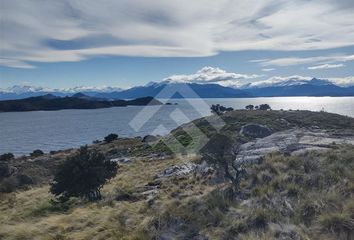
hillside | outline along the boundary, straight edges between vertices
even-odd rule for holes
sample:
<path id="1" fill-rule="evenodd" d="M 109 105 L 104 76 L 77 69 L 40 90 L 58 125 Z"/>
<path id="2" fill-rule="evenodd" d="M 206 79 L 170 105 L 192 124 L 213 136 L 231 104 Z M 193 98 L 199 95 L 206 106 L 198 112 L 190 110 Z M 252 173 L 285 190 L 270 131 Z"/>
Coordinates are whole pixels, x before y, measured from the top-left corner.
<path id="1" fill-rule="evenodd" d="M 179 156 L 171 153 L 161 141 L 170 141 L 173 136 L 186 146 L 192 142 L 184 130 L 196 125 L 211 139 L 217 132 L 209 123 L 217 116 L 212 116 L 196 120 L 177 129 L 154 145 L 150 145 L 140 138 L 130 139 L 119 139 L 111 143 L 99 142 L 88 147 L 92 149 L 97 149 L 104 153 L 107 158 L 119 162 L 120 168 L 117 176 L 106 185 L 103 190 L 104 199 L 94 203 L 74 198 L 63 205 L 53 202 L 48 186 L 58 165 L 67 157 L 75 153 L 75 149 L 56 152 L 38 157 L 20 157 L 7 163 L 13 171 L 12 175 L 0 179 L 1 198 L 0 203 L 0 239 L 222 239 L 316 239 L 353 239 L 354 229 L 354 118 L 321 112 L 297 111 L 233 111 L 221 116 L 225 124 L 220 131 L 224 134 L 232 136 L 241 147 L 238 157 L 245 153 L 258 154 L 257 161 L 251 161 L 245 168 L 247 175 L 241 180 L 240 189 L 236 197 L 230 198 L 229 194 L 230 184 L 215 168 L 206 164 L 198 153 Z M 248 125 L 265 126 L 270 132 L 261 137 L 245 132 Z"/>
<path id="2" fill-rule="evenodd" d="M 51 110 L 74 109 L 94 109 L 101 108 L 118 107 L 122 107 L 132 105 L 157 105 L 162 103 L 152 97 L 145 97 L 132 100 L 119 100 L 111 101 L 105 100 L 101 98 L 90 97 L 79 93 L 71 97 L 59 97 L 49 94 L 37 97 L 32 97 L 23 99 L 15 100 L 10 100 L 0 101 L 0 112 L 10 112 L 33 111 L 47 111 Z"/>

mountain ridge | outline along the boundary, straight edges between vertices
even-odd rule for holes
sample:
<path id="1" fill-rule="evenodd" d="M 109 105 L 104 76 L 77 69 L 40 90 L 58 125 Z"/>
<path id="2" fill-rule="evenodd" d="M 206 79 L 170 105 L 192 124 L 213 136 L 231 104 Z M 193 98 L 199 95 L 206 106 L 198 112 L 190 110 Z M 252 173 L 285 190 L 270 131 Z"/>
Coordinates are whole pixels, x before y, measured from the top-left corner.
<path id="1" fill-rule="evenodd" d="M 292 77 L 287 79 L 278 79 L 254 82 L 245 84 L 237 88 L 228 86 L 224 86 L 214 83 L 207 83 L 179 82 L 166 80 L 159 82 L 151 82 L 142 86 L 137 86 L 124 90 L 119 88 L 111 87 L 94 88 L 86 87 L 78 87 L 67 89 L 48 89 L 40 87 L 24 86 L 23 87 L 16 85 L 7 89 L 0 90 L 0 100 L 22 99 L 50 94 L 61 97 L 69 96 L 73 96 L 80 93 L 88 97 L 98 100 L 131 99 L 149 96 L 163 98 L 196 98 L 235 98 L 258 97 L 274 97 L 297 96 L 354 96 L 354 86 L 339 86 L 328 80 L 316 78 L 307 79 L 296 77 Z M 168 91 L 174 91 L 182 93 L 178 95 L 171 95 Z M 187 85 L 192 91 L 185 90 Z M 166 91 L 165 87 L 171 88 Z"/>

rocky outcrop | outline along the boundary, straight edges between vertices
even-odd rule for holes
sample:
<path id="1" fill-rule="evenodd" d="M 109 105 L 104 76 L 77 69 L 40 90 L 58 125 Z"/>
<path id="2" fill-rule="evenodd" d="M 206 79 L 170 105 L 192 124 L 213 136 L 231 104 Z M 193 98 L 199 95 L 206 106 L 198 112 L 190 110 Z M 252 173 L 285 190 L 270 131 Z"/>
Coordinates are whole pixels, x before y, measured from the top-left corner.
<path id="1" fill-rule="evenodd" d="M 266 126 L 258 124 L 248 124 L 244 126 L 243 126 L 240 131 L 240 134 L 247 137 L 258 138 L 263 138 L 268 136 L 272 134 L 272 131 Z"/>
<path id="2" fill-rule="evenodd" d="M 156 175 L 155 179 L 162 178 L 176 176 L 182 176 L 190 173 L 195 170 L 197 165 L 192 163 L 186 163 L 182 165 L 174 165 L 164 170 L 163 173 Z"/>
<path id="3" fill-rule="evenodd" d="M 236 159 L 238 161 L 244 161 L 248 163 L 254 163 L 259 162 L 260 159 L 267 154 L 273 152 L 281 152 L 287 154 L 300 154 L 307 151 L 314 150 L 318 150 L 320 151 L 327 150 L 333 147 L 333 144 L 354 144 L 354 133 L 321 130 L 319 129 L 306 129 L 297 128 L 274 133 L 269 136 L 252 141 L 241 145 L 239 154 Z"/>

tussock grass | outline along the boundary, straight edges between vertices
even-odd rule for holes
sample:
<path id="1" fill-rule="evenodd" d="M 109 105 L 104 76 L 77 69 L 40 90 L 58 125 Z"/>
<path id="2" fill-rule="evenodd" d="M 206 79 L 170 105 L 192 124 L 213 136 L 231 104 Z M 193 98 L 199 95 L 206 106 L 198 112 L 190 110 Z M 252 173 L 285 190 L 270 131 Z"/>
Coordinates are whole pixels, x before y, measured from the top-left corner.
<path id="1" fill-rule="evenodd" d="M 354 225 L 354 156 L 354 147 L 349 145 L 337 145 L 332 151 L 322 153 L 311 152 L 296 156 L 285 156 L 279 153 L 268 154 L 262 163 L 247 167 L 248 176 L 241 183 L 241 189 L 235 198 L 230 198 L 228 183 L 217 181 L 217 175 L 210 174 L 205 176 L 191 174 L 179 177 L 172 177 L 156 180 L 155 176 L 171 166 L 198 160 L 198 157 L 171 158 L 163 159 L 139 158 L 121 166 L 118 175 L 103 188 L 103 200 L 95 203 L 74 199 L 64 205 L 53 203 L 48 185 L 38 186 L 8 194 L 2 194 L 0 198 L 0 239 L 10 240 L 35 239 L 43 240 L 56 239 L 170 239 L 191 239 L 203 236 L 212 239 L 324 239 L 333 239 L 344 240 L 353 239 Z M 144 191 L 158 183 L 159 188 L 158 192 L 151 201 L 141 196 Z M 114 148 L 114 145 L 107 144 L 103 147 Z M 123 194 L 130 197 L 116 198 Z"/>

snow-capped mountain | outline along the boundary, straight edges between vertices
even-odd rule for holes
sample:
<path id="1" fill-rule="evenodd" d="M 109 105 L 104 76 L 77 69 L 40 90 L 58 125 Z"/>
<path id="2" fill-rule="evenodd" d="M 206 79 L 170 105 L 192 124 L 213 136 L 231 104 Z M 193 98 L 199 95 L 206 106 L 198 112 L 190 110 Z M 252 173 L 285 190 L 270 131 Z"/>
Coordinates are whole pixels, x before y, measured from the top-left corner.
<path id="1" fill-rule="evenodd" d="M 30 97 L 40 96 L 43 95 L 50 94 L 58 96 L 70 96 L 77 93 L 82 93 L 89 96 L 94 96 L 100 93 L 113 92 L 123 90 L 120 88 L 107 86 L 97 87 L 87 87 L 81 86 L 70 88 L 66 88 L 56 89 L 23 85 L 25 86 L 15 85 L 4 89 L 0 89 L 0 99 L 6 100 L 11 99 L 20 99 Z"/>
<path id="2" fill-rule="evenodd" d="M 335 85 L 331 81 L 323 79 L 312 78 L 297 76 L 293 76 L 289 77 L 273 77 L 269 79 L 263 81 L 259 81 L 245 84 L 241 87 L 242 89 L 249 88 L 256 88 L 275 87 L 283 87 L 296 86 L 308 84 L 316 86 Z"/>
<path id="3" fill-rule="evenodd" d="M 354 96 L 354 87 L 342 87 L 335 85 L 332 81 L 323 79 L 312 78 L 294 77 L 289 78 L 275 78 L 264 81 L 257 82 L 248 84 L 243 86 L 242 89 L 247 92 L 254 96 L 259 97 L 288 96 Z"/>
<path id="4" fill-rule="evenodd" d="M 105 98 L 118 99 L 127 99 L 138 98 L 148 96 L 162 98 L 198 98 L 196 97 L 205 98 L 228 98 L 247 97 L 251 97 L 250 95 L 242 90 L 222 86 L 218 84 L 214 84 L 180 83 L 173 82 L 171 83 L 164 81 L 162 82 L 151 82 L 144 86 L 135 87 L 125 90 L 119 92 L 105 93 L 98 94 L 97 97 Z"/>
<path id="5" fill-rule="evenodd" d="M 57 96 L 71 96 L 77 93 L 82 93 L 90 97 L 114 99 L 130 99 L 149 96 L 154 97 L 169 98 L 170 96 L 160 91 L 168 87 L 173 90 L 178 90 L 185 91 L 183 86 L 187 85 L 195 94 L 186 97 L 217 98 L 257 97 L 290 96 L 354 96 L 354 86 L 339 86 L 330 80 L 297 76 L 289 77 L 273 77 L 263 81 L 258 81 L 245 84 L 240 87 L 225 86 L 215 83 L 211 83 L 207 81 L 195 83 L 195 82 L 182 82 L 175 79 L 165 79 L 159 82 L 151 82 L 143 86 L 138 86 L 123 90 L 119 88 L 106 86 L 100 87 L 78 87 L 62 89 L 52 89 L 40 87 L 26 86 L 15 86 L 0 90 L 0 99 L 18 99 L 49 94 Z M 172 96 L 176 99 L 182 96 Z"/>

